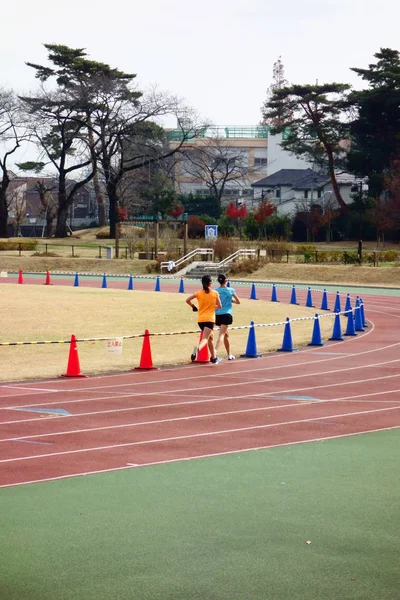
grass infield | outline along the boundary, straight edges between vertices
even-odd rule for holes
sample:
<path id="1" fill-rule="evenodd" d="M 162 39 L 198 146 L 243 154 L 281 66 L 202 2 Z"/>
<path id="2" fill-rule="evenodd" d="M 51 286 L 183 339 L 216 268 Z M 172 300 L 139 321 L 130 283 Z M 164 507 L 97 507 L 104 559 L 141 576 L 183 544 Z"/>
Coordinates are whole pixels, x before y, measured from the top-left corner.
<path id="1" fill-rule="evenodd" d="M 141 334 L 147 329 L 152 333 L 188 331 L 198 331 L 196 316 L 185 303 L 185 299 L 191 292 L 186 294 L 146 291 L 57 286 L 0 285 L 0 299 L 3 315 L 10 318 L 3 318 L 0 336 L 0 342 L 70 340 L 72 333 L 78 338 L 117 337 L 126 335 Z M 4 346 L 0 347 L 2 369 L 0 375 L 0 381 L 55 377 L 66 372 L 70 344 L 52 344 L 48 345 Z M 122 355 L 107 353 L 105 341 L 79 343 L 78 348 L 81 370 L 85 375 L 131 369 L 139 365 L 143 339 L 124 340 Z M 234 308 L 234 325 L 249 325 L 250 321 L 265 323 L 283 322 L 286 317 L 314 317 L 316 310 L 295 305 L 248 300 L 238 287 L 241 305 Z M 187 363 L 194 345 L 198 343 L 199 333 L 191 334 L 150 338 L 154 367 Z M 278 327 L 256 328 L 257 352 L 269 352 L 282 347 L 284 325 Z M 294 345 L 304 345 L 311 341 L 314 321 L 309 320 L 292 323 L 291 327 Z M 231 332 L 232 353 L 239 355 L 245 353 L 248 334 L 248 329 Z M 333 328 L 333 317 L 327 317 L 320 320 L 322 336 L 326 339 L 331 335 Z M 225 349 L 221 348 L 220 356 L 225 357 Z"/>
<path id="2" fill-rule="evenodd" d="M 398 479 L 392 475 L 398 471 L 400 434 L 398 430 L 199 460 L 1 490 L 2 511 L 5 516 L 0 533 L 3 551 L 1 597 L 13 600 L 207 600 L 395 600 L 399 598 L 400 581 L 398 559 L 400 551 L 400 523 L 398 517 Z"/>

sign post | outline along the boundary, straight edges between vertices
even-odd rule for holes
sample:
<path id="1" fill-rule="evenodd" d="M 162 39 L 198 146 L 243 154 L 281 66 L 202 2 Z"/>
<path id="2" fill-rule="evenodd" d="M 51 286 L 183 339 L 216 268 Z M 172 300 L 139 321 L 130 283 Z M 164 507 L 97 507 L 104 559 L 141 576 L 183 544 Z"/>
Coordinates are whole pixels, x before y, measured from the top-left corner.
<path id="1" fill-rule="evenodd" d="M 205 225 L 205 239 L 216 239 L 218 236 L 218 226 L 216 225 Z"/>

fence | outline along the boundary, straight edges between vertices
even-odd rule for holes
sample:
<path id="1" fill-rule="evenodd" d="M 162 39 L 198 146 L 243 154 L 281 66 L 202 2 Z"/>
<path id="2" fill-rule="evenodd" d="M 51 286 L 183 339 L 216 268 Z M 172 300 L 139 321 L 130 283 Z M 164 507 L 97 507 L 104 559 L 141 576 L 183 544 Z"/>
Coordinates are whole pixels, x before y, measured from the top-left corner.
<path id="1" fill-rule="evenodd" d="M 255 251 L 255 257 L 277 263 L 294 263 L 323 264 L 327 265 L 340 264 L 348 265 L 355 264 L 366 264 L 377 267 L 381 263 L 400 263 L 400 252 L 396 250 L 376 250 L 372 251 L 364 250 L 361 261 L 356 250 L 324 250 L 304 249 L 300 250 L 277 248 L 258 249 Z M 0 246 L 0 256 L 53 256 L 65 258 L 88 258 L 95 259 L 112 258 L 114 254 L 114 246 L 111 239 L 109 244 L 70 244 L 36 243 L 28 245 L 23 242 L 3 242 Z M 135 252 L 133 257 L 148 260 L 155 260 L 155 247 L 150 247 L 147 251 L 139 250 Z M 119 253 L 121 259 L 127 259 L 131 258 L 128 246 L 121 239 Z M 179 246 L 172 248 L 168 248 L 168 254 L 176 258 L 183 256 L 183 248 Z M 158 252 L 158 258 L 164 258 L 167 252 L 160 248 Z"/>

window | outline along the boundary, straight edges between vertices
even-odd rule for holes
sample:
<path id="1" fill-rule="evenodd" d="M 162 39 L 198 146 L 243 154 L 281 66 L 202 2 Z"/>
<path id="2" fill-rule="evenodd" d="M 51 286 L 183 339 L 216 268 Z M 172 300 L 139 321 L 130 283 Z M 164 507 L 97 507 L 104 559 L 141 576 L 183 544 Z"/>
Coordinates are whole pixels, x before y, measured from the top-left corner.
<path id="1" fill-rule="evenodd" d="M 322 197 L 322 191 L 319 189 L 317 193 L 317 197 L 320 198 Z"/>
<path id="2" fill-rule="evenodd" d="M 281 189 L 279 188 L 277 188 L 275 192 L 276 198 L 280 198 L 281 196 Z"/>
<path id="3" fill-rule="evenodd" d="M 304 192 L 304 198 L 307 199 L 308 199 L 308 192 L 310 191 L 306 190 Z"/>
<path id="4" fill-rule="evenodd" d="M 267 166 L 268 162 L 268 160 L 267 158 L 255 157 L 254 160 L 254 166 L 256 167 Z"/>

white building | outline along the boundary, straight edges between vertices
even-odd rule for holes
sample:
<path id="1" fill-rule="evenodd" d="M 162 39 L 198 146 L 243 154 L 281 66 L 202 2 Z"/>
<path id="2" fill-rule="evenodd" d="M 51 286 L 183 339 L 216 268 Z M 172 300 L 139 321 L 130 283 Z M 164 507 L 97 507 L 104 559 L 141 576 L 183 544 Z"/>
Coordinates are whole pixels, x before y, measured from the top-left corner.
<path id="1" fill-rule="evenodd" d="M 282 169 L 252 184 L 254 191 L 254 199 L 257 203 L 263 198 L 267 198 L 271 203 L 275 204 L 278 215 L 292 215 L 299 210 L 306 210 L 315 204 L 323 207 L 329 202 L 332 208 L 338 206 L 329 176 L 325 173 L 319 173 L 310 168 L 304 169 Z M 344 201 L 349 204 L 353 201 L 352 194 L 352 188 L 359 185 L 360 180 L 347 173 L 341 173 L 336 175 L 340 193 Z"/>

